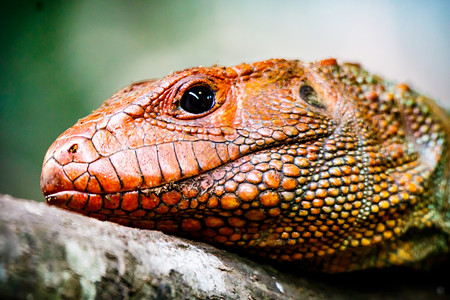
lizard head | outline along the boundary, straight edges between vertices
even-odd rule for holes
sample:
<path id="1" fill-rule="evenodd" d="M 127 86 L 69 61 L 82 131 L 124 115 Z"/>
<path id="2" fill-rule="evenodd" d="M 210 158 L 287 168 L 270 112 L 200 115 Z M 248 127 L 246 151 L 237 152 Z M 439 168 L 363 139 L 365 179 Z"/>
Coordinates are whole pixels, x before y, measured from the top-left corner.
<path id="1" fill-rule="evenodd" d="M 45 156 L 41 178 L 41 186 L 48 204 L 55 205 L 100 219 L 140 228 L 154 229 L 190 237 L 212 243 L 245 249 L 270 258 L 288 261 L 328 256 L 348 248 L 374 244 L 391 238 L 397 225 L 397 215 L 406 210 L 420 186 L 399 186 L 397 178 L 387 178 L 386 168 L 409 163 L 415 166 L 417 157 L 400 142 L 406 137 L 398 120 L 387 121 L 378 114 L 369 115 L 371 102 L 358 109 L 357 104 L 363 94 L 365 100 L 372 101 L 352 72 L 363 77 L 373 93 L 383 93 L 384 87 L 374 82 L 357 66 L 348 64 L 344 70 L 333 59 L 309 64 L 296 61 L 272 60 L 229 67 L 194 68 L 176 72 L 162 79 L 136 83 L 118 92 L 90 115 L 80 120 L 55 141 Z M 399 113 L 395 101 L 385 99 L 391 114 Z M 335 264 L 346 269 L 351 262 L 344 259 Z M 383 154 L 380 144 L 383 139 L 388 142 Z M 373 96 L 372 103 L 379 103 L 379 96 Z M 390 225 L 392 230 L 381 230 L 386 224 Z"/>

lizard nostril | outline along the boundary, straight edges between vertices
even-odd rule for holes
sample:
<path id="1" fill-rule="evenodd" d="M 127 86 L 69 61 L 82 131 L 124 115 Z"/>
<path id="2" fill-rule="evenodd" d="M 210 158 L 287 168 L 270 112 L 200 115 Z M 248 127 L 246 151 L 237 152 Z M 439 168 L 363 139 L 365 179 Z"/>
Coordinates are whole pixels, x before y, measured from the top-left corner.
<path id="1" fill-rule="evenodd" d="M 50 152 L 49 157 L 53 156 L 53 157 L 62 167 L 72 162 L 83 163 L 90 163 L 99 158 L 99 154 L 93 145 L 91 140 L 84 137 L 72 136 L 74 137 L 63 137 L 59 140 L 54 143 L 49 150 Z"/>
<path id="2" fill-rule="evenodd" d="M 73 144 L 68 150 L 69 153 L 76 153 L 78 149 L 78 144 Z"/>

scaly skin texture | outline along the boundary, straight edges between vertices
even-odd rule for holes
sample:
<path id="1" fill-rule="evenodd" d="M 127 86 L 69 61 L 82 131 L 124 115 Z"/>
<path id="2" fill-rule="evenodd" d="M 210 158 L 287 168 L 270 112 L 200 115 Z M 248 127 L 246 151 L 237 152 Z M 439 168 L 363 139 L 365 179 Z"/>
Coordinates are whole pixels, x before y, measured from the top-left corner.
<path id="1" fill-rule="evenodd" d="M 403 84 L 395 85 L 367 72 L 355 64 L 338 64 L 332 59 L 311 63 L 276 59 L 231 67 L 194 68 L 176 72 L 162 79 L 137 83 L 121 90 L 90 115 L 82 119 L 54 142 L 44 159 L 41 186 L 48 203 L 93 217 L 135 227 L 160 230 L 282 261 L 297 261 L 305 267 L 326 272 L 338 272 L 394 265 L 421 265 L 448 252 L 450 231 L 449 192 L 449 117 L 431 101 Z M 188 113 L 180 107 L 180 100 L 191 86 L 209 86 L 215 95 L 214 108 L 202 113 Z M 299 91 L 305 84 L 315 89 L 305 97 Z"/>

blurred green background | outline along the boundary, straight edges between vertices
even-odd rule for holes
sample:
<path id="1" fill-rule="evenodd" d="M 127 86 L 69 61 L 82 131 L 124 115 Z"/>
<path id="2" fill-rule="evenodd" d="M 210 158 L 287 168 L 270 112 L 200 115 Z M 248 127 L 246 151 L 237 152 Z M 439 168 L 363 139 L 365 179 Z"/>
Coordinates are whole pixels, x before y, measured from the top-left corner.
<path id="1" fill-rule="evenodd" d="M 368 69 L 393 80 L 407 82 L 416 89 L 437 100 L 442 105 L 450 109 L 450 1 L 191 1 L 79 1 L 20 1 L 0 4 L 1 40 L 0 103 L 0 193 L 42 201 L 39 182 L 42 159 L 47 149 L 56 137 L 80 118 L 88 114 L 116 91 L 134 81 L 164 76 L 172 71 L 193 66 L 218 64 L 231 65 L 243 62 L 251 62 L 273 57 L 296 58 L 307 61 L 330 57 L 360 62 Z"/>

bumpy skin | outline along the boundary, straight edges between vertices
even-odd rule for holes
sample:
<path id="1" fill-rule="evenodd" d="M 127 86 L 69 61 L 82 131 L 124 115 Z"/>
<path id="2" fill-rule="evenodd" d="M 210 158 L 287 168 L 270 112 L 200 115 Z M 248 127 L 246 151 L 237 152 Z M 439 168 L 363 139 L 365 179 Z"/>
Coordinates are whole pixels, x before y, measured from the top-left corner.
<path id="1" fill-rule="evenodd" d="M 367 72 L 355 64 L 338 64 L 332 59 L 311 63 L 276 59 L 231 67 L 194 68 L 176 72 L 162 79 L 137 83 L 118 92 L 98 109 L 62 134 L 49 149 L 44 161 L 41 184 L 48 203 L 93 217 L 139 228 L 155 229 L 241 250 L 279 261 L 297 261 L 314 270 L 338 272 L 393 265 L 415 265 L 448 252 L 450 231 L 449 192 L 449 117 L 430 100 L 412 91 L 405 84 L 395 85 Z M 208 85 L 215 93 L 215 104 L 211 111 L 195 115 L 180 109 L 180 100 L 184 92 L 194 85 Z M 303 85 L 310 85 L 315 91 L 312 98 L 303 99 L 298 92 Z"/>

